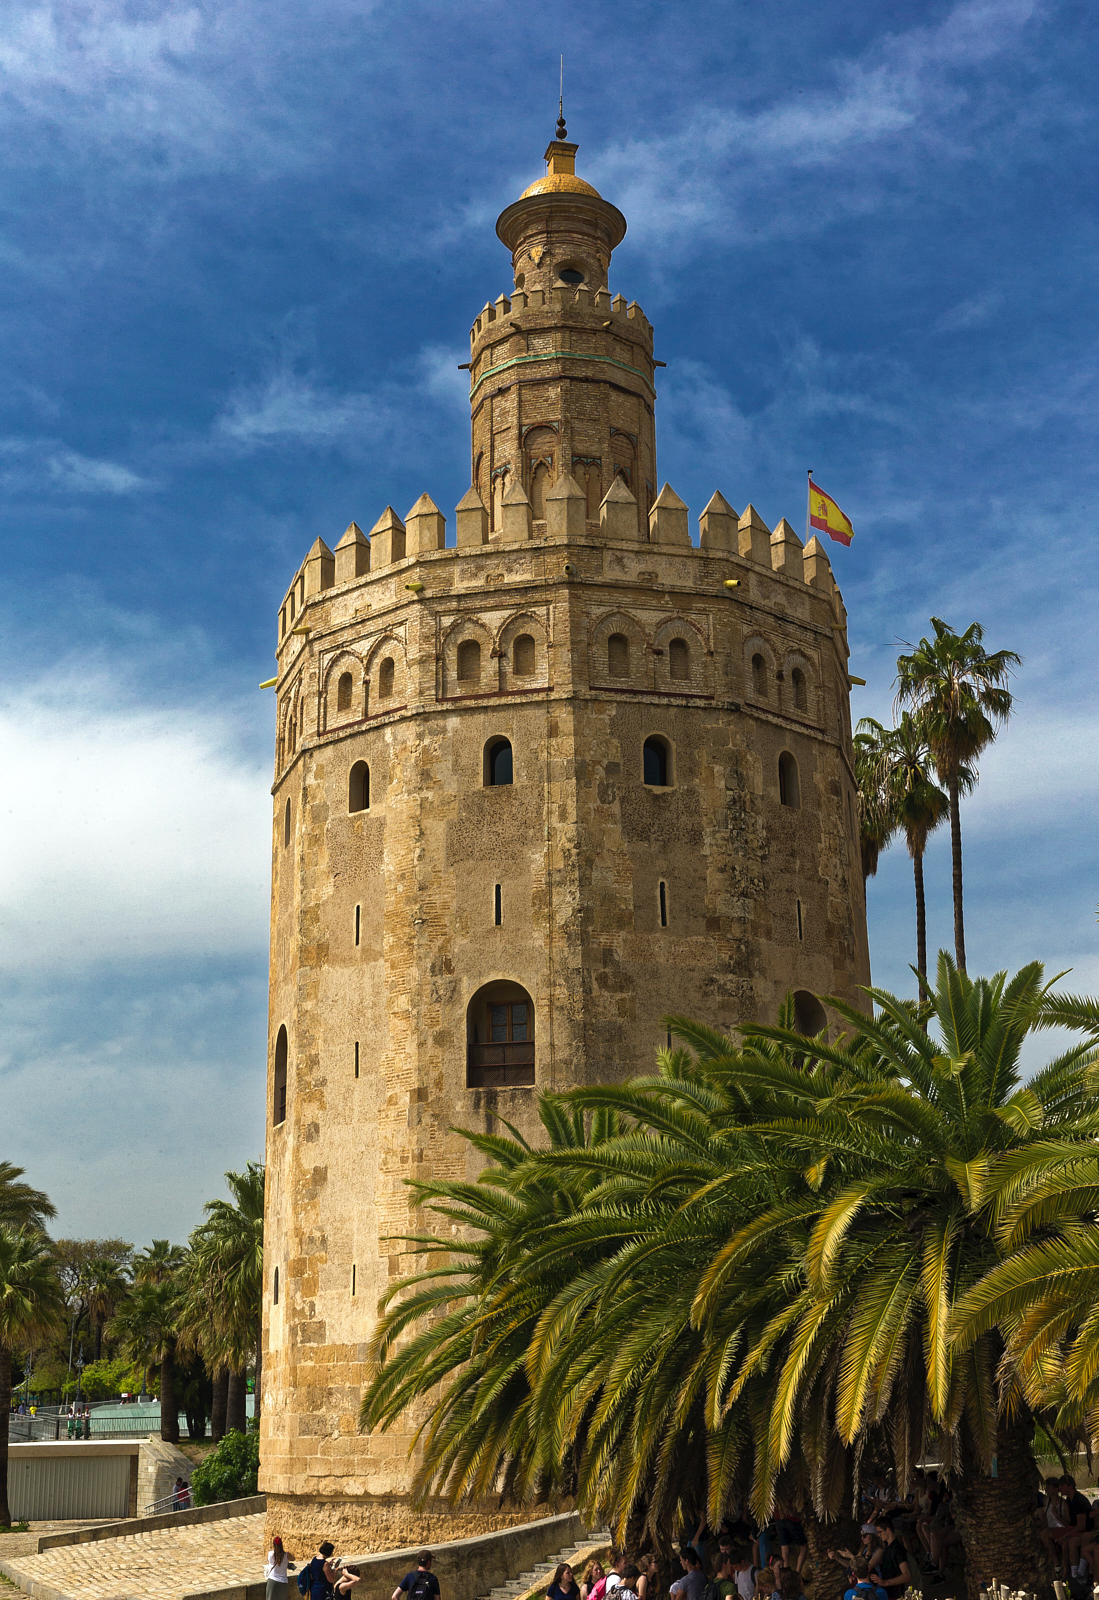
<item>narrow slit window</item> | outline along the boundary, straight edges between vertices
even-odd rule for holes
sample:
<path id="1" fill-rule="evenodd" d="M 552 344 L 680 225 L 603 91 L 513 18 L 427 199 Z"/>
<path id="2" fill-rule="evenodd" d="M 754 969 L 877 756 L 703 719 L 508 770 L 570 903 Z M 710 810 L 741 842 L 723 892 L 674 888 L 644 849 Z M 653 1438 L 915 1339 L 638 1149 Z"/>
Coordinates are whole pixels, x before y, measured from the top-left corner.
<path id="1" fill-rule="evenodd" d="M 767 698 L 767 687 L 766 664 L 764 658 L 761 654 L 757 653 L 752 658 L 752 681 L 753 693 L 759 698 Z"/>
<path id="2" fill-rule="evenodd" d="M 285 1025 L 281 1025 L 277 1036 L 274 1055 L 273 1092 L 273 1121 L 276 1126 L 286 1121 L 287 1099 L 288 1039 Z"/>
<path id="3" fill-rule="evenodd" d="M 349 774 L 348 805 L 349 814 L 368 810 L 370 805 L 370 775 L 367 763 L 360 761 L 353 765 Z"/>
<path id="4" fill-rule="evenodd" d="M 379 697 L 384 699 L 392 696 L 394 691 L 395 665 L 392 658 L 386 658 L 381 664 L 379 669 L 378 686 Z"/>
<path id="5" fill-rule="evenodd" d="M 354 1046 L 354 1077 L 358 1080 L 360 1073 L 360 1048 L 359 1041 L 355 1041 Z"/>
<path id="6" fill-rule="evenodd" d="M 643 781 L 645 785 L 656 787 L 668 787 L 668 748 L 661 739 L 653 737 L 646 740 L 643 747 Z"/>
<path id="7" fill-rule="evenodd" d="M 661 927 L 668 927 L 666 882 L 661 880 L 659 884 L 659 919 Z"/>
<path id="8" fill-rule="evenodd" d="M 796 902 L 797 926 L 797 935 L 799 943 L 803 941 L 803 921 L 802 904 L 799 898 Z"/>
<path id="9" fill-rule="evenodd" d="M 800 668 L 794 668 L 792 674 L 792 686 L 794 706 L 797 711 L 806 712 L 808 708 L 807 688 L 805 675 Z"/>
<path id="10" fill-rule="evenodd" d="M 354 942 L 356 947 L 360 945 L 361 927 L 361 906 L 356 904 L 354 918 Z"/>
<path id="11" fill-rule="evenodd" d="M 485 786 L 497 787 L 510 786 L 513 782 L 514 772 L 512 747 L 508 739 L 500 739 L 490 743 L 485 752 L 484 781 Z"/>
<path id="12" fill-rule="evenodd" d="M 670 1030 L 668 1030 L 666 1036 L 666 1046 L 668 1050 L 672 1050 L 672 1035 Z"/>
<path id="13" fill-rule="evenodd" d="M 355 1263 L 352 1264 L 351 1279 L 351 1294 L 354 1298 L 356 1294 L 357 1284 L 357 1267 Z"/>
<path id="14" fill-rule="evenodd" d="M 337 688 L 337 711 L 345 712 L 352 710 L 353 688 L 353 679 L 351 673 L 345 672 L 339 678 Z"/>
<path id="15" fill-rule="evenodd" d="M 800 807 L 800 797 L 797 762 L 791 752 L 782 752 L 778 765 L 778 781 L 780 805 L 795 809 Z"/>
<path id="16" fill-rule="evenodd" d="M 494 890 L 494 922 L 497 927 L 502 926 L 502 884 L 496 884 Z"/>
<path id="17" fill-rule="evenodd" d="M 276 1266 L 274 1270 L 273 1279 L 273 1304 L 277 1306 L 279 1303 L 279 1268 Z"/>
<path id="18" fill-rule="evenodd" d="M 286 802 L 284 814 L 284 847 L 288 847 L 291 841 L 292 823 L 292 817 L 291 802 L 289 797 Z"/>

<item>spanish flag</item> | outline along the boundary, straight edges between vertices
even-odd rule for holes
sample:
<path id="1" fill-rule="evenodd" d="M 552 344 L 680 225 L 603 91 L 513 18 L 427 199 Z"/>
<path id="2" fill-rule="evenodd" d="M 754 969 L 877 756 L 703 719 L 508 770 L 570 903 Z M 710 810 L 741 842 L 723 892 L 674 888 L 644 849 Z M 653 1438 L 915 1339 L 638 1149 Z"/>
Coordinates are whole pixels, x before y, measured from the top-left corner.
<path id="1" fill-rule="evenodd" d="M 810 478 L 809 483 L 809 523 L 811 527 L 827 533 L 831 539 L 848 547 L 854 538 L 852 524 L 833 499 L 828 495 Z"/>

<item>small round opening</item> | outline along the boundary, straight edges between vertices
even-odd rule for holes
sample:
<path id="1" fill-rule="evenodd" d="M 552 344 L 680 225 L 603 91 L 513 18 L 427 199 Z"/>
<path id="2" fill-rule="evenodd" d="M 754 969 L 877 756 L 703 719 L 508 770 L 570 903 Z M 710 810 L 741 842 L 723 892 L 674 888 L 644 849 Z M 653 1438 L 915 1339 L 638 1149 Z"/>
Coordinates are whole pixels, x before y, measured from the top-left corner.
<path id="1" fill-rule="evenodd" d="M 561 269 L 558 275 L 560 280 L 567 285 L 574 286 L 582 284 L 585 280 L 582 272 L 575 268 L 570 267 L 566 267 Z"/>

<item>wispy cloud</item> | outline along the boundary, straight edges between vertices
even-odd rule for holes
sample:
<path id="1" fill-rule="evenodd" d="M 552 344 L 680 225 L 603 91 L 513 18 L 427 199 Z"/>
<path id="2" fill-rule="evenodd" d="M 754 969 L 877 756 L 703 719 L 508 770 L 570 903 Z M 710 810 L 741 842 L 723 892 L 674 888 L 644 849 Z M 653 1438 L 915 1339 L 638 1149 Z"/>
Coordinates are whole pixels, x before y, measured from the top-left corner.
<path id="1" fill-rule="evenodd" d="M 118 462 L 83 455 L 52 439 L 8 437 L 0 440 L 0 485 L 9 492 L 66 496 L 95 495 L 129 495 L 150 486 L 147 479 Z"/>

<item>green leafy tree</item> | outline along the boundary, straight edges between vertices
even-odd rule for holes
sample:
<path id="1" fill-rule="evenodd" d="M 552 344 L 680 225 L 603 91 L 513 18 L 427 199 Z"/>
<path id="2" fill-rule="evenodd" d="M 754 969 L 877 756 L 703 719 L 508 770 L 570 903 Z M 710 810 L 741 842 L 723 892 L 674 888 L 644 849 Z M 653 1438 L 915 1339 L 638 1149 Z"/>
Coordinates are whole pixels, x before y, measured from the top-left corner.
<path id="1" fill-rule="evenodd" d="M 46 1223 L 56 1217 L 56 1209 L 45 1193 L 22 1181 L 25 1169 L 6 1161 L 0 1161 L 0 1227 L 15 1229 L 26 1227 L 44 1231 Z"/>
<path id="2" fill-rule="evenodd" d="M 196 1468 L 191 1478 L 191 1490 L 195 1506 L 244 1498 L 257 1494 L 259 1462 L 259 1436 L 257 1430 L 246 1433 L 235 1430 L 228 1433 L 214 1450 Z"/>
<path id="3" fill-rule="evenodd" d="M 102 1356 L 103 1329 L 106 1322 L 129 1289 L 130 1279 L 125 1267 L 111 1256 L 98 1256 L 89 1263 L 80 1282 L 81 1292 L 94 1328 L 94 1361 L 99 1362 Z"/>
<path id="4" fill-rule="evenodd" d="M 0 1227 L 0 1527 L 10 1527 L 11 1519 L 8 1498 L 8 1453 L 13 1351 L 51 1336 L 64 1327 L 64 1302 L 54 1263 L 51 1245 L 37 1227 Z"/>
<path id="5" fill-rule="evenodd" d="M 898 657 L 896 686 L 898 703 L 906 704 L 919 713 L 920 722 L 940 779 L 948 791 L 951 828 L 956 963 L 963 973 L 966 967 L 964 930 L 960 806 L 964 771 L 975 781 L 977 759 L 1010 715 L 1014 698 L 1007 686 L 1011 669 L 1021 663 L 1021 657 L 1009 649 L 988 654 L 983 646 L 983 628 L 975 621 L 961 636 L 939 618 L 931 617 L 934 639 L 922 638 L 911 653 Z"/>
<path id="6" fill-rule="evenodd" d="M 149 1247 L 133 1256 L 132 1272 L 135 1283 L 156 1285 L 173 1281 L 186 1263 L 187 1252 L 185 1247 L 172 1245 L 168 1240 L 154 1239 Z"/>

